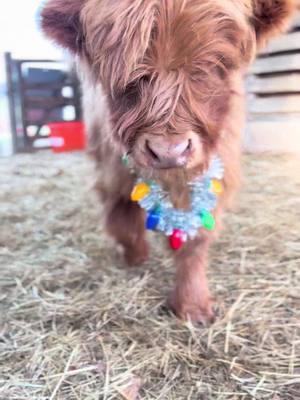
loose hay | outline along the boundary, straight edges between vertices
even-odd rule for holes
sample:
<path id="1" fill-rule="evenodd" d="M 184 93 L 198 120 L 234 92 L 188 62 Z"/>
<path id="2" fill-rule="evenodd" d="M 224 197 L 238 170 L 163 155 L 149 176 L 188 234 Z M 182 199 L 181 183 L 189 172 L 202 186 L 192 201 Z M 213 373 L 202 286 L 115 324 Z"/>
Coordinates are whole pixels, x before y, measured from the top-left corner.
<path id="1" fill-rule="evenodd" d="M 162 257 L 163 249 L 152 236 L 153 254 L 147 265 L 137 269 L 126 270 L 112 243 L 101 231 L 99 212 L 91 198 L 87 176 L 91 176 L 89 163 L 79 154 L 57 156 L 45 153 L 0 160 L 1 194 L 0 256 L 1 260 L 0 295 L 1 305 L 0 346 L 0 400 L 8 400 L 149 399 L 199 400 L 220 399 L 261 399 L 284 400 L 300 398 L 300 202 L 299 160 L 287 157 L 245 157 L 245 181 L 239 209 L 227 217 L 227 229 L 213 250 L 209 275 L 211 286 L 217 300 L 218 321 L 209 328 L 197 327 L 179 321 L 164 308 L 165 297 L 172 284 L 173 268 L 169 255 Z"/>

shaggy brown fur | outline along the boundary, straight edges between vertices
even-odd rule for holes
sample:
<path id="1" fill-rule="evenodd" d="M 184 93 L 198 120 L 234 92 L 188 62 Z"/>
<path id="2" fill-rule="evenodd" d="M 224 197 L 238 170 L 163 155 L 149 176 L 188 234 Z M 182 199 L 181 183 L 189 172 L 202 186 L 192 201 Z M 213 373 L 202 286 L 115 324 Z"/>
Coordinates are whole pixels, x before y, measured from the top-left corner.
<path id="1" fill-rule="evenodd" d="M 244 71 L 256 52 L 256 46 L 284 27 L 293 9 L 293 1 L 287 0 L 49 0 L 42 13 L 42 26 L 47 35 L 77 55 L 82 76 L 85 118 L 90 138 L 90 152 L 95 157 L 99 179 L 97 187 L 106 209 L 108 230 L 124 248 L 127 261 L 131 263 L 139 263 L 147 257 L 148 251 L 145 237 L 143 212 L 128 200 L 134 180 L 120 162 L 120 155 L 125 152 L 130 152 L 141 174 L 157 178 L 169 191 L 177 207 L 188 207 L 188 193 L 187 182 L 206 168 L 213 154 L 219 154 L 225 164 L 224 191 L 216 211 L 218 227 L 220 223 L 221 210 L 230 203 L 239 181 L 240 133 L 243 127 L 243 99 L 242 80 Z M 214 235 L 201 232 L 201 238 L 190 242 L 174 256 L 177 267 L 175 290 L 170 297 L 170 304 L 180 317 L 205 322 L 213 318 L 212 304 L 205 276 L 207 252 Z M 184 165 L 162 169 L 149 154 L 149 147 L 170 161 L 170 151 L 182 143 L 189 143 Z"/>

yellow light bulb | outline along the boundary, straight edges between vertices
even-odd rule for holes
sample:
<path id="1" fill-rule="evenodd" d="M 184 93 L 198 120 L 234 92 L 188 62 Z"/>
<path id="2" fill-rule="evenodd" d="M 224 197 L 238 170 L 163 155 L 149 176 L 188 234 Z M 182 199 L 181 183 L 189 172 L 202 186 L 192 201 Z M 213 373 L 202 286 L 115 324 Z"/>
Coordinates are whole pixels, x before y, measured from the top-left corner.
<path id="1" fill-rule="evenodd" d="M 218 180 L 214 179 L 212 179 L 211 184 L 211 188 L 214 193 L 218 195 L 222 193 L 223 191 L 223 187 L 222 183 Z"/>
<path id="2" fill-rule="evenodd" d="M 139 183 L 133 188 L 131 195 L 131 200 L 135 202 L 137 202 L 141 200 L 147 195 L 150 193 L 151 189 L 149 185 L 143 182 Z"/>

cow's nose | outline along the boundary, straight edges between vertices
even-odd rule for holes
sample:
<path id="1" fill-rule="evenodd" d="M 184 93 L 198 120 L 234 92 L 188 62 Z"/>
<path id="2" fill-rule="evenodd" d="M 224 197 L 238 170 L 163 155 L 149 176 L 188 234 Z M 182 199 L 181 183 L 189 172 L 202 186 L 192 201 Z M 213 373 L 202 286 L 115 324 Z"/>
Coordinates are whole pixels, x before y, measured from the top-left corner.
<path id="1" fill-rule="evenodd" d="M 176 141 L 171 141 L 167 138 L 158 137 L 154 137 L 150 139 L 146 139 L 145 144 L 145 151 L 148 157 L 150 163 L 153 167 L 163 169 L 179 167 L 184 167 L 187 163 L 192 152 L 193 144 L 192 139 L 188 139 Z"/>

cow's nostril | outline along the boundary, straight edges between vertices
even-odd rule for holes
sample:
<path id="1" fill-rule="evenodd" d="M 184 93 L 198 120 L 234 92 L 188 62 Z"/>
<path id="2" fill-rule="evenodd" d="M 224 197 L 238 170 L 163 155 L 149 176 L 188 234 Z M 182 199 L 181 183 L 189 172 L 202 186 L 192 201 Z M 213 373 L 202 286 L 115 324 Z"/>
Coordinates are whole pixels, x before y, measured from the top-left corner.
<path id="1" fill-rule="evenodd" d="M 186 150 L 191 151 L 192 149 L 192 140 L 190 139 L 188 139 L 188 145 Z"/>
<path id="2" fill-rule="evenodd" d="M 145 146 L 148 153 L 155 161 L 159 162 L 160 160 L 160 159 L 156 152 L 152 149 L 148 140 L 146 140 L 146 144 Z"/>
<path id="3" fill-rule="evenodd" d="M 189 139 L 188 140 L 186 147 L 182 153 L 181 155 L 184 156 L 188 156 L 192 150 L 192 141 L 193 140 Z"/>

